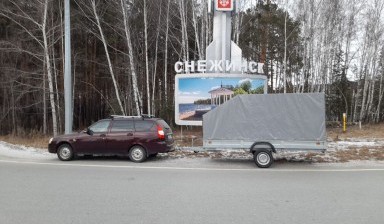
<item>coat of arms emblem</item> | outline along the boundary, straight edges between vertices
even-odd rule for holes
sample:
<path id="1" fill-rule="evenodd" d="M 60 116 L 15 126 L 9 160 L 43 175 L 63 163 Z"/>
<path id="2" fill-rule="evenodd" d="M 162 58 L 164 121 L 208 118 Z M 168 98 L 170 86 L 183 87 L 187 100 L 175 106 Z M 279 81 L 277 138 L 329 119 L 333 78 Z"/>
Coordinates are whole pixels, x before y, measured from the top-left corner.
<path id="1" fill-rule="evenodd" d="M 219 0 L 219 2 L 222 7 L 226 7 L 230 4 L 230 0 Z"/>

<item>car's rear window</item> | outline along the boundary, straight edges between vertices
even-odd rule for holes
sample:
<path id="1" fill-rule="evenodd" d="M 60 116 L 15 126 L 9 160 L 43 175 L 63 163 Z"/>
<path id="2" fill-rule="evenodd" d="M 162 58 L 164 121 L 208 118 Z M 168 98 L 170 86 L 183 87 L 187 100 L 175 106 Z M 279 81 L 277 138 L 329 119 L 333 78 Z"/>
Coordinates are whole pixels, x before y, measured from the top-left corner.
<path id="1" fill-rule="evenodd" d="M 161 120 L 157 120 L 157 123 L 161 125 L 162 127 L 166 129 L 170 129 L 170 127 L 164 120 L 160 119 Z"/>
<path id="2" fill-rule="evenodd" d="M 135 130 L 139 132 L 142 131 L 149 131 L 152 127 L 154 124 L 154 122 L 149 120 L 135 120 Z"/>
<path id="3" fill-rule="evenodd" d="M 112 125 L 111 132 L 119 132 L 134 131 L 134 124 L 132 120 L 114 120 Z"/>

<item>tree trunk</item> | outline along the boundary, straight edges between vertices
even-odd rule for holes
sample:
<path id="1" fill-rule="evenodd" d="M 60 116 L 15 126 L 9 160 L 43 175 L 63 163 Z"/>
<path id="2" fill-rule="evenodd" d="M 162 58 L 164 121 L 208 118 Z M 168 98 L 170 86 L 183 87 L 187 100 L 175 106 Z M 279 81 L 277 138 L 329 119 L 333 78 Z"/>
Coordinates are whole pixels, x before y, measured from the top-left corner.
<path id="1" fill-rule="evenodd" d="M 44 73 L 43 74 L 43 93 L 42 97 L 43 103 L 43 134 L 46 135 L 47 133 L 47 111 L 46 94 L 46 77 Z"/>
<path id="2" fill-rule="evenodd" d="M 155 57 L 153 65 L 154 63 L 154 68 L 152 82 L 152 112 L 151 114 L 155 115 L 155 97 L 156 81 L 157 66 L 158 50 L 158 41 L 160 33 L 160 24 L 162 12 L 162 8 L 160 5 L 158 23 L 158 27 L 156 36 L 155 51 Z M 160 87 L 159 88 L 161 91 Z"/>
<path id="3" fill-rule="evenodd" d="M 126 4 L 123 0 L 121 0 L 121 6 L 123 15 L 125 32 L 128 49 L 130 67 L 131 73 L 132 85 L 134 97 L 136 113 L 136 115 L 138 115 L 142 114 L 140 102 L 141 100 L 138 98 L 140 97 L 139 92 L 137 81 L 137 78 L 135 65 L 133 55 L 133 49 L 132 44 L 130 31 L 128 25 L 128 18 L 126 14 L 127 5 Z"/>
<path id="4" fill-rule="evenodd" d="M 168 82 L 167 78 L 168 74 L 167 75 L 168 65 L 168 47 L 169 29 L 169 14 L 170 4 L 170 0 L 168 0 L 167 6 L 166 25 L 165 43 L 164 52 L 164 90 L 165 104 L 167 108 L 168 106 Z"/>
<path id="5" fill-rule="evenodd" d="M 144 32 L 145 50 L 145 59 L 146 77 L 146 83 L 147 101 L 147 113 L 150 114 L 151 114 L 151 103 L 150 88 L 150 84 L 148 58 L 148 40 L 147 27 L 148 29 L 147 20 L 147 9 L 146 0 L 144 0 Z"/>
<path id="6" fill-rule="evenodd" d="M 115 94 L 122 114 L 125 115 L 125 111 L 122 105 L 122 103 L 120 97 L 119 89 L 116 81 L 112 65 L 109 54 L 107 43 L 100 23 L 98 13 L 97 15 L 95 0 L 92 0 L 91 2 L 93 11 L 97 24 L 104 47 L 105 52 L 107 59 L 111 77 L 112 79 L 115 91 Z"/>
<path id="7" fill-rule="evenodd" d="M 192 6 L 193 4 L 192 11 L 192 18 L 194 30 L 195 35 L 195 39 L 197 47 L 198 55 L 198 59 L 201 60 L 203 59 L 202 50 L 200 44 L 198 32 L 198 27 L 197 22 L 196 13 L 195 11 L 197 10 L 195 2 L 195 0 L 192 0 Z"/>
<path id="8" fill-rule="evenodd" d="M 57 129 L 57 117 L 54 92 L 53 81 L 49 51 L 46 30 L 47 11 L 48 9 L 48 0 L 45 0 L 44 7 L 43 20 L 41 28 L 42 30 L 44 49 L 44 55 L 46 66 L 48 80 L 49 90 L 49 95 L 52 113 L 52 115 L 53 135 L 55 136 L 58 134 Z"/>
<path id="9" fill-rule="evenodd" d="M 187 27 L 186 17 L 185 10 L 184 0 L 179 0 L 180 14 L 180 18 L 182 30 L 181 29 L 182 35 L 182 43 L 183 61 L 189 61 L 189 53 Z M 188 72 L 190 71 L 185 71 Z"/>
<path id="10" fill-rule="evenodd" d="M 384 74 L 381 74 L 380 80 L 379 93 L 378 103 L 375 115 L 375 121 L 377 124 L 380 120 L 381 103 L 383 98 L 384 93 L 383 86 L 383 78 Z"/>

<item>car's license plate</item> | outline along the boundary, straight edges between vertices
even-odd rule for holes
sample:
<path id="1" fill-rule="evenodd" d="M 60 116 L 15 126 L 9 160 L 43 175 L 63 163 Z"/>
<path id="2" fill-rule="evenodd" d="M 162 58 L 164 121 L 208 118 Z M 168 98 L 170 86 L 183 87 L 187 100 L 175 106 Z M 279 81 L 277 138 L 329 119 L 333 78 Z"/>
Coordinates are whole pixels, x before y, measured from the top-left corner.
<path id="1" fill-rule="evenodd" d="M 173 135 L 172 134 L 168 134 L 168 139 L 171 139 L 169 140 L 173 139 Z"/>

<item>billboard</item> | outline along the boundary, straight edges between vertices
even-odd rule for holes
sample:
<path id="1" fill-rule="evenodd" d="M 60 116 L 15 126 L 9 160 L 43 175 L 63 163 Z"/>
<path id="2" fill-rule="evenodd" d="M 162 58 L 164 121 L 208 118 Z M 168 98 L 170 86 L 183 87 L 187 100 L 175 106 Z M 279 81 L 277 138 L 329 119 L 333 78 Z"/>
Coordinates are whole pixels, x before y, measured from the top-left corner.
<path id="1" fill-rule="evenodd" d="M 223 73 L 219 74 L 180 74 L 175 76 L 175 122 L 179 125 L 191 125 L 202 126 L 202 115 L 240 94 L 263 94 L 267 93 L 266 77 L 262 75 L 252 75 L 246 74 L 230 75 Z"/>
<path id="2" fill-rule="evenodd" d="M 218 11 L 232 11 L 234 7 L 234 0 L 215 0 L 215 9 Z"/>

